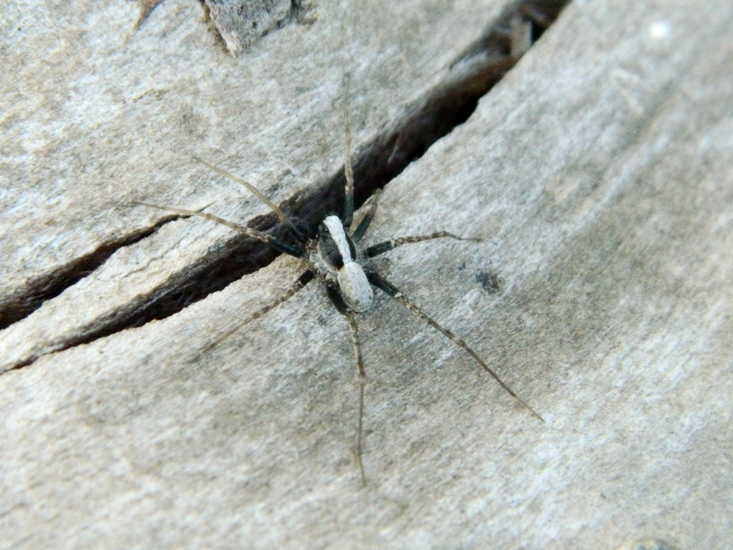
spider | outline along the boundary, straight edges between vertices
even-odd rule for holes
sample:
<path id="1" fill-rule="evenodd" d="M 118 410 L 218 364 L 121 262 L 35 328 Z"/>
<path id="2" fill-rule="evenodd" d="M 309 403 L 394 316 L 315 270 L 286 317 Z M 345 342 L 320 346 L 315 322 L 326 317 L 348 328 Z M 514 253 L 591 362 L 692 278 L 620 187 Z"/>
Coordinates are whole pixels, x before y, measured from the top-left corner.
<path id="1" fill-rule="evenodd" d="M 303 271 L 294 284 L 277 299 L 254 313 L 204 347 L 197 357 L 202 355 L 247 325 L 289 299 L 314 279 L 322 283 L 332 304 L 348 323 L 357 367 L 359 394 L 356 450 L 355 454 L 363 485 L 366 481 L 362 457 L 364 400 L 366 383 L 366 372 L 360 345 L 357 317 L 374 306 L 374 287 L 398 302 L 461 348 L 508 393 L 535 416 L 544 422 L 541 416 L 516 394 L 480 356 L 459 336 L 433 319 L 393 284 L 378 272 L 371 259 L 403 245 L 442 238 L 473 241 L 479 239 L 459 237 L 445 230 L 425 235 L 400 237 L 364 247 L 362 241 L 375 215 L 381 190 L 377 191 L 366 203 L 364 216 L 354 228 L 354 179 L 351 161 L 351 141 L 348 110 L 344 101 L 345 137 L 344 142 L 346 186 L 342 216 L 329 215 L 321 222 L 314 237 L 305 236 L 283 211 L 253 185 L 199 158 L 194 158 L 215 172 L 245 187 L 273 211 L 294 239 L 294 245 L 255 229 L 237 224 L 208 213 L 168 207 L 139 201 L 135 204 L 171 212 L 184 216 L 198 216 L 228 227 L 264 243 L 277 251 L 301 260 Z"/>

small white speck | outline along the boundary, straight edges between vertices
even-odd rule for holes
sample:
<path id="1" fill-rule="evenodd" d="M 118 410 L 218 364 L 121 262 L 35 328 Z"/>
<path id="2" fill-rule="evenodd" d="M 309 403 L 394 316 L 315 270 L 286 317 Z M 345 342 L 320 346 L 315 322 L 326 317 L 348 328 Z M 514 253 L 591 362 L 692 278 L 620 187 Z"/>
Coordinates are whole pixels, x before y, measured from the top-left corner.
<path id="1" fill-rule="evenodd" d="M 652 24 L 649 29 L 649 33 L 651 38 L 656 39 L 662 39 L 667 37 L 670 33 L 670 26 L 668 22 L 664 21 L 659 21 Z"/>

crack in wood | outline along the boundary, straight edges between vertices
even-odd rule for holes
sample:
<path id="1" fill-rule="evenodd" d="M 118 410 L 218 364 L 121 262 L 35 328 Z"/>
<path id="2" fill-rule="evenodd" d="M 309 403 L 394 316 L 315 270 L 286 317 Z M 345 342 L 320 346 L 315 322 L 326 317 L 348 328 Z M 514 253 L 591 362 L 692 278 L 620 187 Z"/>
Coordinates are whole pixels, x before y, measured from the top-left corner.
<path id="1" fill-rule="evenodd" d="M 366 146 L 353 159 L 355 182 L 355 200 L 357 207 L 397 176 L 410 164 L 424 155 L 430 146 L 467 120 L 475 110 L 480 99 L 490 91 L 554 22 L 570 0 L 521 0 L 508 6 L 485 32 L 446 68 L 446 77 L 424 97 L 409 105 L 404 116 Z M 209 262 L 177 279 L 172 287 L 158 289 L 145 305 L 118 310 L 96 328 L 69 340 L 53 351 L 61 351 L 153 320 L 165 318 L 225 287 L 244 276 L 270 264 L 278 255 L 262 243 L 242 235 L 234 235 L 227 245 L 228 253 L 211 257 Z M 115 251 L 143 239 L 177 217 L 167 217 L 152 228 L 142 230 L 109 244 L 61 269 L 36 285 L 34 291 L 0 314 L 5 327 L 21 319 L 104 263 Z M 280 205 L 307 235 L 314 235 L 314 229 L 328 212 L 338 211 L 343 200 L 345 178 L 343 167 L 330 180 L 309 191 L 299 193 Z M 249 226 L 271 234 L 287 242 L 290 236 L 274 215 L 263 215 L 250 220 Z M 33 363 L 34 358 L 15 368 Z"/>
<path id="2" fill-rule="evenodd" d="M 27 317 L 42 306 L 44 302 L 51 300 L 68 288 L 73 286 L 100 267 L 118 250 L 135 244 L 155 233 L 166 224 L 180 218 L 180 216 L 165 216 L 152 226 L 134 231 L 121 237 L 103 244 L 92 252 L 77 258 L 65 265 L 58 267 L 55 271 L 31 281 L 27 285 L 28 290 L 21 295 L 6 301 L 0 305 L 0 330 L 4 329 L 13 324 Z"/>

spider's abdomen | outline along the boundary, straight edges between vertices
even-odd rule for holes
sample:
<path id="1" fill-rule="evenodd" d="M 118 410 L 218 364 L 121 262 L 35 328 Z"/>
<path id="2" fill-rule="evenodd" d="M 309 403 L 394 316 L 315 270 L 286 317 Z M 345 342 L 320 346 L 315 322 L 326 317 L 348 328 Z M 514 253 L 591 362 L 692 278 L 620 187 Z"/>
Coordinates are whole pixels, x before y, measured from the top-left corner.
<path id="1" fill-rule="evenodd" d="M 349 308 L 357 312 L 362 312 L 371 308 L 374 296 L 372 288 L 361 265 L 353 261 L 349 261 L 344 264 L 337 274 L 337 280 L 342 298 Z"/>

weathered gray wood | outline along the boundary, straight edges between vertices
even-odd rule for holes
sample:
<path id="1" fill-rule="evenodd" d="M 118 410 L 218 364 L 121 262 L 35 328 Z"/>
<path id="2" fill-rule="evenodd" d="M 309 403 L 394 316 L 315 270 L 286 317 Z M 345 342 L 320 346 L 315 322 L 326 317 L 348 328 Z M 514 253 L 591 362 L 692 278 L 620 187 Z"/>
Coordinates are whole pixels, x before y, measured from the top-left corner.
<path id="1" fill-rule="evenodd" d="M 139 32 L 133 32 L 133 4 L 100 7 L 84 16 L 95 23 L 84 33 L 77 32 L 80 24 L 23 23 L 22 16 L 3 18 L 16 65 L 3 79 L 9 120 L 2 138 L 10 157 L 0 182 L 7 195 L 1 205 L 4 238 L 0 243 L 0 311 L 21 307 L 49 279 L 109 244 L 130 239 L 163 218 L 162 212 L 130 205 L 133 199 L 197 210 L 204 206 L 229 219 L 246 221 L 268 210 L 245 191 L 190 159 L 193 153 L 251 180 L 278 203 L 334 175 L 343 161 L 342 81 L 347 70 L 352 80 L 351 106 L 355 144 L 365 143 L 399 117 L 412 97 L 432 88 L 455 57 L 475 40 L 503 7 L 499 0 L 441 5 L 417 2 L 407 6 L 362 2 L 357 6 L 324 2 L 317 10 L 319 24 L 291 24 L 261 42 L 247 56 L 235 60 L 209 33 L 192 2 L 164 2 L 149 16 Z M 187 222 L 168 224 L 144 242 L 115 253 L 103 266 L 0 336 L 0 373 L 94 333 L 110 320 L 128 316 L 156 296 L 170 291 L 185 272 L 202 268 L 202 257 L 222 257 L 236 236 L 221 228 Z M 52 7 L 54 21 L 78 20 L 78 5 Z M 33 22 L 41 13 L 26 14 Z"/>
<path id="2" fill-rule="evenodd" d="M 347 326 L 313 285 L 207 355 L 197 352 L 237 319 L 272 299 L 296 278 L 296 262 L 284 258 L 169 318 L 42 358 L 30 366 L 0 375 L 2 493 L 0 527 L 8 546 L 127 547 L 131 546 L 616 548 L 635 539 L 664 538 L 684 548 L 731 547 L 733 345 L 731 339 L 733 240 L 733 92 L 728 74 L 733 63 L 733 11 L 728 2 L 643 4 L 618 1 L 576 2 L 465 123 L 387 187 L 369 241 L 442 229 L 485 238 L 481 243 L 435 242 L 396 249 L 381 263 L 385 273 L 436 318 L 464 336 L 548 422 L 538 423 L 481 373 L 466 355 L 386 299 L 360 322 L 368 371 L 365 462 L 369 485 L 361 490 L 349 448 L 354 442 L 356 387 Z M 247 220 L 258 207 L 236 205 L 226 185 L 198 189 L 172 148 L 119 171 L 124 182 L 148 181 L 160 201 L 198 208 L 218 198 L 224 214 Z M 161 263 L 183 269 L 225 232 L 185 219 L 118 255 L 110 288 L 142 268 L 154 274 Z M 340 131 L 309 136 L 323 151 L 292 153 L 296 145 L 284 139 L 279 150 L 243 160 L 260 140 L 243 132 L 220 155 L 261 183 L 281 165 L 300 171 L 302 182 L 339 164 Z M 104 212 L 105 202 L 90 191 L 88 228 L 101 227 L 88 242 L 155 218 L 150 213 Z M 396 91 L 368 83 L 366 61 L 355 107 L 361 138 L 385 115 L 368 112 L 371 92 L 385 98 Z M 304 98 L 291 111 L 338 126 L 335 104 L 312 108 Z M 213 125 L 195 138 L 214 147 L 234 135 L 232 125 L 212 139 Z M 501 278 L 500 293 L 491 293 L 479 283 L 484 274 Z M 164 5 L 145 23 L 171 29 Z M 16 241 L 17 247 L 53 232 L 35 227 Z M 42 247 L 39 259 L 29 259 L 28 273 L 53 263 Z M 338 78 L 333 75 L 331 97 L 338 98 Z M 44 170 L 59 172 L 52 154 Z M 250 53 L 254 66 L 269 52 Z M 190 86 L 209 89 L 204 75 Z M 273 110 L 291 108 L 282 98 Z"/>
<path id="3" fill-rule="evenodd" d="M 206 0 L 205 3 L 210 19 L 231 53 L 236 56 L 249 47 L 258 39 L 288 24 L 299 23 L 311 24 L 317 20 L 317 3 L 305 1 L 277 0 Z"/>

